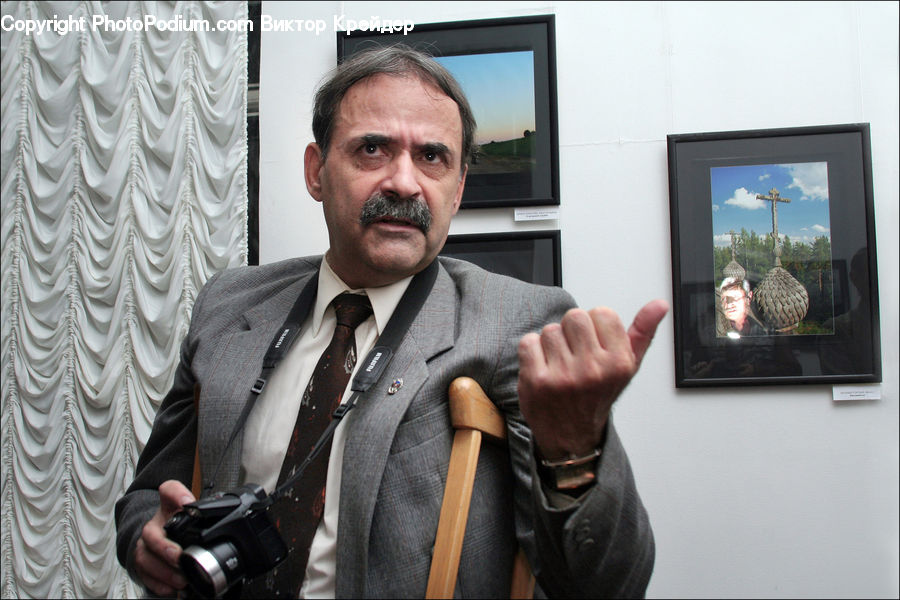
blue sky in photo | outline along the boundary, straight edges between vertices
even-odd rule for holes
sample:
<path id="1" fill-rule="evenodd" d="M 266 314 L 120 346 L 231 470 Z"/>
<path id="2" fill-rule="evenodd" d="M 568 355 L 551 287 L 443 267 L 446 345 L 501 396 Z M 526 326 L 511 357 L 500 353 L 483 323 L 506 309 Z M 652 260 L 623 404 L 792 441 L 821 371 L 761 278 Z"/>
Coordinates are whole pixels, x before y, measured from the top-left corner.
<path id="1" fill-rule="evenodd" d="M 437 57 L 437 61 L 450 71 L 461 85 L 472 107 L 477 124 L 476 143 L 480 144 L 523 137 L 524 130 L 535 130 L 534 80 L 533 51 L 521 51 Z"/>
<path id="2" fill-rule="evenodd" d="M 790 199 L 790 203 L 779 202 L 777 208 L 779 237 L 789 236 L 792 242 L 811 243 L 816 237 L 825 236 L 830 239 L 830 225 L 827 162 L 810 162 L 806 163 L 733 166 L 710 168 L 710 177 L 714 242 L 715 246 L 729 246 L 730 242 L 729 230 L 740 232 L 742 228 L 755 232 L 761 237 L 772 232 L 772 203 L 756 199 L 757 193 L 768 196 L 773 188 L 777 189 L 781 197 Z"/>

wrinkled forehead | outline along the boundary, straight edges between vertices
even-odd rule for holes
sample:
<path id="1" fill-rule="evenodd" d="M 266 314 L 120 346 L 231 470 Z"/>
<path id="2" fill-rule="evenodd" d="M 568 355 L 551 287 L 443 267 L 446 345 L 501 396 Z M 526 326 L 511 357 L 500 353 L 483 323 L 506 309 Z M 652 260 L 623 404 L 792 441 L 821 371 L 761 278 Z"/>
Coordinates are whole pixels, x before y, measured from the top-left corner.
<path id="1" fill-rule="evenodd" d="M 435 135 L 439 133 L 450 138 L 460 148 L 462 143 L 462 121 L 457 103 L 435 85 L 413 74 L 400 75 L 379 73 L 358 81 L 349 88 L 342 99 L 337 111 L 336 120 L 337 127 L 365 128 L 402 125 Z"/>

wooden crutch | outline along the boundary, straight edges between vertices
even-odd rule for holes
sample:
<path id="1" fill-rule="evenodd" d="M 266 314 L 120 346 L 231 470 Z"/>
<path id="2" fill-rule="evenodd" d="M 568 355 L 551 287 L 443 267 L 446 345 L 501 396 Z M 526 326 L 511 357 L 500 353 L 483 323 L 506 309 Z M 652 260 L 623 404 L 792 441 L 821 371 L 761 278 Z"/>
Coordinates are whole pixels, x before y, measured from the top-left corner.
<path id="1" fill-rule="evenodd" d="M 426 594 L 426 598 L 452 598 L 454 592 L 482 437 L 506 444 L 506 423 L 498 409 L 489 399 L 476 381 L 467 377 L 459 377 L 452 382 L 449 389 L 450 416 L 455 431 L 443 500 Z M 534 578 L 524 553 L 520 547 L 514 562 L 510 594 L 510 598 L 529 598 L 533 596 Z"/>
<path id="2" fill-rule="evenodd" d="M 483 434 L 496 442 L 506 443 L 506 424 L 498 409 L 487 397 L 478 383 L 471 378 L 459 377 L 452 382 L 449 390 L 451 419 L 455 432 L 446 484 L 426 594 L 426 598 L 452 598 L 454 591 L 480 447 Z M 525 554 L 520 548 L 514 561 L 510 594 L 510 598 L 533 598 L 534 579 Z M 198 445 L 195 450 L 192 490 L 196 498 L 200 498 L 202 487 Z M 199 409 L 200 385 L 194 387 L 194 411 Z"/>

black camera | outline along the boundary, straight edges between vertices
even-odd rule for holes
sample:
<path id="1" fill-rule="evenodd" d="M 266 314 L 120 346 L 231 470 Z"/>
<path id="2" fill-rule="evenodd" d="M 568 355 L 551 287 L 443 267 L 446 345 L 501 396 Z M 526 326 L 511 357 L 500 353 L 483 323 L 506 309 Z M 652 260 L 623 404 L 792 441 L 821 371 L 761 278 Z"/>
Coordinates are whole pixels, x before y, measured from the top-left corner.
<path id="1" fill-rule="evenodd" d="M 180 565 L 191 588 L 199 597 L 210 598 L 220 597 L 245 579 L 251 579 L 270 570 L 284 560 L 288 551 L 279 533 L 271 522 L 261 501 L 266 498 L 265 490 L 259 485 L 249 484 L 228 492 L 223 492 L 202 500 L 187 504 L 165 524 L 166 535 L 184 549 L 180 559 Z M 239 595 L 239 585 L 236 590 Z"/>

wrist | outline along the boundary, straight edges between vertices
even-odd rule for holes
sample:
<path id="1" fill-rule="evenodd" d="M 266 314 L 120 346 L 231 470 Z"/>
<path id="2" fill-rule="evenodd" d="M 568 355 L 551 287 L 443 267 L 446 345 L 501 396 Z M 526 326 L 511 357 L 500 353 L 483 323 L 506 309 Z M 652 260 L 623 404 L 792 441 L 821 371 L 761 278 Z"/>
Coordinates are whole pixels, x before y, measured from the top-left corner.
<path id="1" fill-rule="evenodd" d="M 601 452 L 599 447 L 586 454 L 582 455 L 570 454 L 562 458 L 548 459 L 542 457 L 539 450 L 536 454 L 538 473 L 544 483 L 557 490 L 566 492 L 581 489 L 595 482 L 597 466 Z"/>

